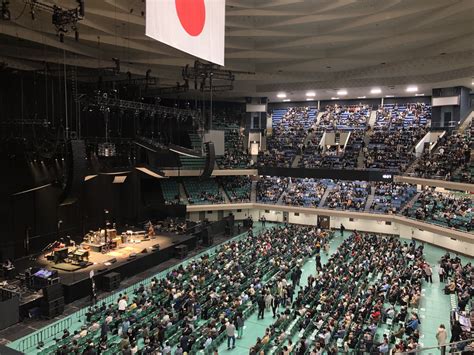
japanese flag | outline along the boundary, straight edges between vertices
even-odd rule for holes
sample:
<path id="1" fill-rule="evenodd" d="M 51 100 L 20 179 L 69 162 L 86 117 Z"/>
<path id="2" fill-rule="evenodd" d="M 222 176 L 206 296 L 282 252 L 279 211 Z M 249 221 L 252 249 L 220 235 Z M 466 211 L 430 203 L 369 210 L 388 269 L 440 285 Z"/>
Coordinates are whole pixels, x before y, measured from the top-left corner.
<path id="1" fill-rule="evenodd" d="M 224 66 L 224 42 L 225 20 L 225 0 L 146 0 L 146 35 L 158 41 L 200 58 Z"/>

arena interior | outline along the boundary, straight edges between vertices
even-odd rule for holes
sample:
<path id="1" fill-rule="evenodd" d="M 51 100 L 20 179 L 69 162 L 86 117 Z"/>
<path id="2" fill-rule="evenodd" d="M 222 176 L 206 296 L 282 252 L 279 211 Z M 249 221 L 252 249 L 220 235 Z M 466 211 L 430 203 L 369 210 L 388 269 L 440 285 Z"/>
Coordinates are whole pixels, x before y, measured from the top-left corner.
<path id="1" fill-rule="evenodd" d="M 474 354 L 474 231 L 473 216 L 474 0 L 0 0 L 0 263 L 0 354 L 157 354 L 170 355 L 211 354 L 290 355 L 351 354 Z"/>

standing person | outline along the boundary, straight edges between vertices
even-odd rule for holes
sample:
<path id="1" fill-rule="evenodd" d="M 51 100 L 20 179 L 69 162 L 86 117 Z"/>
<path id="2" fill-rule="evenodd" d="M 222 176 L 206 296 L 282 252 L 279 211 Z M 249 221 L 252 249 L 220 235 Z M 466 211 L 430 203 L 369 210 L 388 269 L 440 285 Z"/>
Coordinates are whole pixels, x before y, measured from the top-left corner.
<path id="1" fill-rule="evenodd" d="M 341 222 L 340 229 L 340 234 L 342 237 L 345 230 L 345 228 L 343 224 Z"/>
<path id="2" fill-rule="evenodd" d="M 261 222 L 263 227 L 265 228 L 266 223 L 266 219 L 264 215 L 261 217 Z"/>
<path id="3" fill-rule="evenodd" d="M 237 316 L 236 322 L 237 334 L 237 339 L 242 339 L 243 335 L 244 325 L 244 319 L 242 315 L 242 314 L 239 313 Z"/>
<path id="4" fill-rule="evenodd" d="M 265 303 L 265 301 L 264 294 L 260 294 L 257 299 L 258 311 L 258 315 L 257 319 L 264 319 Z"/>
<path id="5" fill-rule="evenodd" d="M 280 304 L 280 297 L 278 293 L 277 293 L 275 297 L 273 298 L 271 307 L 272 305 L 273 318 L 277 317 L 276 316 L 277 311 Z"/>
<path id="6" fill-rule="evenodd" d="M 432 283 L 432 270 L 430 265 L 426 263 L 423 268 L 425 275 L 425 279 L 427 283 L 428 281 L 431 283 Z"/>
<path id="7" fill-rule="evenodd" d="M 228 346 L 228 350 L 230 350 L 231 348 L 231 341 L 232 343 L 232 349 L 234 349 L 235 347 L 235 327 L 231 319 L 227 324 L 226 326 L 227 342 Z"/>
<path id="8" fill-rule="evenodd" d="M 436 338 L 441 351 L 441 355 L 445 355 L 446 347 L 447 333 L 444 324 L 440 324 L 436 334 Z"/>
<path id="9" fill-rule="evenodd" d="M 441 266 L 440 264 L 438 272 L 439 276 L 440 283 L 444 283 L 445 279 L 446 272 L 442 264 Z"/>

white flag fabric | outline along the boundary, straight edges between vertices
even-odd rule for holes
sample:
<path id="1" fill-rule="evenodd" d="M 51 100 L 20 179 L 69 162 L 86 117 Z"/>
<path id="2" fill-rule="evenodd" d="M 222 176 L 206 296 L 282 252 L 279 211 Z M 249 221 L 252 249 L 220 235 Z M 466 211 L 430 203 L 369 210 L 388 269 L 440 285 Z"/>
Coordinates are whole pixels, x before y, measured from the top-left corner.
<path id="1" fill-rule="evenodd" d="M 225 0 L 146 0 L 146 35 L 156 40 L 188 53 L 195 56 L 219 65 L 224 65 L 225 8 Z"/>

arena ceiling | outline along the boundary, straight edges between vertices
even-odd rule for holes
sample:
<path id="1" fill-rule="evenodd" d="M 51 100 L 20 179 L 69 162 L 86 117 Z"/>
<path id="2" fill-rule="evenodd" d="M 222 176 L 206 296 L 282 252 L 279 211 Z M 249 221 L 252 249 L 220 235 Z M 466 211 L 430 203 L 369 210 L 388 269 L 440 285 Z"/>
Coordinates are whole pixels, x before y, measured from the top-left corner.
<path id="1" fill-rule="evenodd" d="M 347 97 L 379 97 L 383 95 L 407 96 L 406 89 L 407 85 L 417 85 L 419 94 L 430 94 L 431 88 L 450 85 L 464 85 L 472 88 L 474 73 L 474 0 L 226 0 L 226 69 L 236 71 L 235 89 L 231 92 L 216 94 L 224 97 L 267 96 L 273 101 L 277 101 L 276 93 L 284 91 L 291 100 L 304 99 L 307 91 L 314 91 L 318 100 L 336 97 L 338 89 L 347 89 Z M 77 66 L 81 71 L 80 80 L 97 80 L 96 67 L 114 67 L 113 58 L 120 58 L 120 72 L 143 76 L 151 68 L 151 75 L 158 78 L 162 86 L 172 85 L 181 80 L 181 68 L 195 59 L 145 36 L 145 0 L 85 0 L 86 15 L 79 25 L 80 40 L 76 43 L 73 33 L 68 33 L 63 44 L 59 41 L 49 13 L 36 9 L 33 21 L 30 7 L 22 0 L 10 0 L 11 21 L 0 20 L 0 61 L 10 67 L 31 70 L 44 68 L 44 62 L 67 64 Z M 72 9 L 77 3 L 73 0 L 41 0 Z M 381 88 L 381 94 L 370 94 L 371 88 Z"/>

